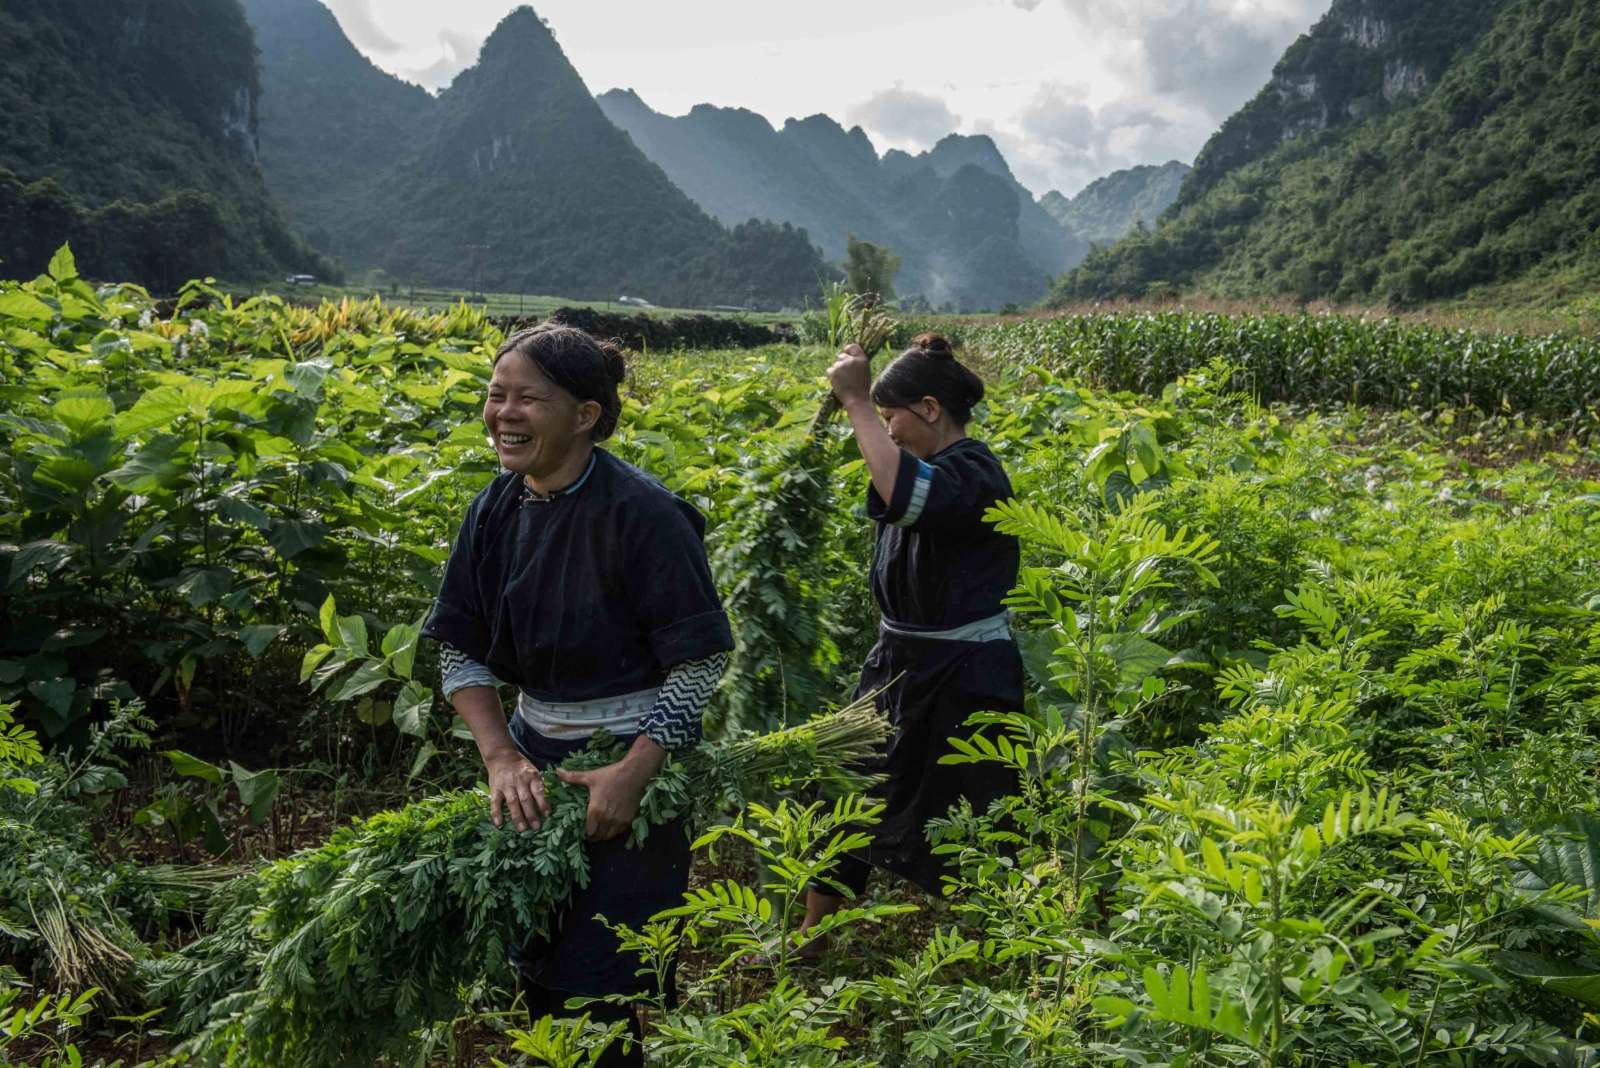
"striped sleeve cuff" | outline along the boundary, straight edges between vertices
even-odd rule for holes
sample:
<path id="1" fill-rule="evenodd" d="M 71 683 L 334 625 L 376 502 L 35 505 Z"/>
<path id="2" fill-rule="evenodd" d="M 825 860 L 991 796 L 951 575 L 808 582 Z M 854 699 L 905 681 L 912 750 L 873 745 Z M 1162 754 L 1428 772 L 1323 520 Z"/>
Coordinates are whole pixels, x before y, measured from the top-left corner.
<path id="1" fill-rule="evenodd" d="M 701 740 L 703 713 L 723 674 L 729 659 L 727 652 L 718 652 L 704 658 L 682 662 L 672 667 L 662 686 L 654 706 L 641 723 L 640 730 L 667 751 L 674 751 L 697 743 Z"/>
<path id="2" fill-rule="evenodd" d="M 478 686 L 498 687 L 499 681 L 486 667 L 447 643 L 441 643 L 440 655 L 441 691 L 445 699 L 449 700 L 455 692 L 466 688 Z"/>
<path id="3" fill-rule="evenodd" d="M 916 523 L 926 508 L 935 472 L 933 467 L 907 452 L 902 452 L 894 488 L 893 498 L 878 518 L 883 522 L 902 527 L 909 527 Z"/>

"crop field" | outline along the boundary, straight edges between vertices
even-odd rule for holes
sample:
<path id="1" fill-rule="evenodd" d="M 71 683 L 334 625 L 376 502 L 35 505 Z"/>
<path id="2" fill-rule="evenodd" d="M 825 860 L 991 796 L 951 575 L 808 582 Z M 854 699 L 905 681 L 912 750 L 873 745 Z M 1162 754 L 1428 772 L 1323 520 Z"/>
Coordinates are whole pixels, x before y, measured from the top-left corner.
<path id="1" fill-rule="evenodd" d="M 218 287 L 242 300 L 254 295 L 269 294 L 294 303 L 369 299 L 377 297 L 390 306 L 429 314 L 447 311 L 459 303 L 467 303 L 491 318 L 535 318 L 546 316 L 560 308 L 584 308 L 619 314 L 641 314 L 658 317 L 707 313 L 766 324 L 793 321 L 795 314 L 729 308 L 689 309 L 605 301 L 581 300 L 546 295 L 475 291 L 468 289 L 444 289 L 404 285 L 382 287 L 278 282 L 264 286 L 222 282 Z"/>
<path id="2" fill-rule="evenodd" d="M 820 968 L 795 961 L 799 896 L 808 878 L 877 817 L 847 765 L 880 736 L 849 696 L 876 629 L 863 464 L 842 427 L 808 441 L 832 352 L 815 344 L 647 355 L 632 361 L 614 452 L 652 472 L 706 514 L 712 567 L 739 641 L 699 751 L 672 762 L 648 794 L 635 834 L 690 810 L 702 835 L 689 899 L 624 940 L 651 976 L 680 959 L 678 1002 L 644 1001 L 652 1065 L 1469 1066 L 1600 1064 L 1600 448 L 1600 345 L 1577 337 L 1483 335 L 1323 316 L 1113 315 L 963 326 L 963 354 L 991 386 L 972 428 L 1005 462 L 1018 496 L 991 516 L 1025 546 L 1013 624 L 1031 676 L 1027 711 L 975 722 L 947 759 L 1012 765 L 1021 789 L 986 812 L 959 807 L 927 829 L 948 863 L 944 896 L 930 899 L 882 876 L 841 920 Z M 576 790 L 551 781 L 558 816 L 529 836 L 487 823 L 477 755 L 437 693 L 436 650 L 417 636 L 466 505 L 497 468 L 479 417 L 498 329 L 473 306 L 428 313 L 367 299 L 301 307 L 189 285 L 169 313 L 136 288 L 90 285 L 62 253 L 46 278 L 0 287 L 0 1064 L 581 1065 L 614 1034 L 518 1012 L 505 944 L 549 915 L 586 871 Z"/>

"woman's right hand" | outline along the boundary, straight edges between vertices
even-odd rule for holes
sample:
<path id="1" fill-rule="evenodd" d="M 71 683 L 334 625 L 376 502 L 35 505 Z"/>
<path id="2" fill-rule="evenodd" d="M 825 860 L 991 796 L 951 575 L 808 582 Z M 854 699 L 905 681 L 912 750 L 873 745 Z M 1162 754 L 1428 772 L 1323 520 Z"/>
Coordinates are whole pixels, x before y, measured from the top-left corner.
<path id="1" fill-rule="evenodd" d="M 842 406 L 847 408 L 856 403 L 869 400 L 871 385 L 870 364 L 866 353 L 858 344 L 852 343 L 837 355 L 836 360 L 827 373 L 832 391 Z"/>
<path id="2" fill-rule="evenodd" d="M 518 831 L 537 830 L 550 809 L 545 797 L 542 772 L 519 752 L 513 751 L 506 755 L 486 761 L 490 799 L 490 815 L 495 827 L 501 827 L 503 822 L 502 808 L 507 812 Z"/>

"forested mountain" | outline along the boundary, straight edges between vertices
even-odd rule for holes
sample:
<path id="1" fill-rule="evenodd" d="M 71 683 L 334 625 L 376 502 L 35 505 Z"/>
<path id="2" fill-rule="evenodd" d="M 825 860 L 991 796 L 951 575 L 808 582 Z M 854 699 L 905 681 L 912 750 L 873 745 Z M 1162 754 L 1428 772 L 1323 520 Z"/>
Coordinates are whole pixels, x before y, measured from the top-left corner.
<path id="1" fill-rule="evenodd" d="M 1048 191 L 1040 201 L 1040 206 L 1065 228 L 1088 242 L 1103 244 L 1117 241 L 1141 223 L 1151 227 L 1176 199 L 1180 187 L 1192 168 L 1177 160 L 1161 165 L 1142 165 L 1118 171 L 1098 179 L 1070 199 L 1057 191 Z"/>
<path id="2" fill-rule="evenodd" d="M 294 205 L 295 219 L 352 266 L 380 267 L 397 279 L 584 297 L 644 296 L 659 303 L 745 303 L 798 306 L 815 288 L 825 265 L 802 231 L 775 224 L 749 222 L 731 233 L 701 210 L 607 120 L 549 31 L 530 7 L 517 8 L 485 42 L 478 61 L 437 98 L 406 86 L 362 58 L 318 0 L 248 0 L 261 51 L 263 89 L 261 159 L 270 187 Z"/>
<path id="3" fill-rule="evenodd" d="M 80 270 L 92 277 L 136 280 L 166 292 L 188 278 L 216 273 L 244 278 L 287 269 L 328 273 L 330 267 L 294 236 L 265 189 L 256 161 L 258 81 L 252 32 L 236 0 L 53 0 L 0 5 L 0 258 L 0 272 L 13 277 L 39 273 L 62 241 L 72 242 Z"/>
<path id="4" fill-rule="evenodd" d="M 895 287 L 903 297 L 924 296 L 932 305 L 978 308 L 1039 299 L 1050 276 L 1080 261 L 1087 245 L 1060 227 L 1016 179 L 989 137 L 950 135 L 929 151 L 915 156 L 893 149 L 881 157 L 859 126 L 848 131 L 826 115 L 788 120 L 780 130 L 750 110 L 699 105 L 680 118 L 656 113 L 632 90 L 612 90 L 597 98 L 606 115 L 701 206 L 725 223 L 755 217 L 802 225 L 830 258 L 842 259 L 849 235 L 889 246 L 904 262 Z"/>
<path id="5" fill-rule="evenodd" d="M 1265 90 L 1226 124 L 1201 153 L 1175 207 L 1157 228 L 1091 254 L 1081 267 L 1058 281 L 1053 301 L 1192 289 L 1228 296 L 1280 295 L 1407 304 L 1457 296 L 1477 287 L 1519 284 L 1526 294 L 1576 279 L 1600 280 L 1600 9 L 1590 0 L 1337 0 L 1327 15 L 1284 56 Z"/>

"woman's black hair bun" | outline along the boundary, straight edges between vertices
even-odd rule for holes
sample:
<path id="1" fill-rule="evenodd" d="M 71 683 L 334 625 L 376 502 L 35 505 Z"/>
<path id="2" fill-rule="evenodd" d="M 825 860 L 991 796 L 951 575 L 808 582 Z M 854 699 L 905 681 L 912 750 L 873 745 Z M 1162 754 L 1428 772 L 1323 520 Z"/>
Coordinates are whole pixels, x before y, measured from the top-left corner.
<path id="1" fill-rule="evenodd" d="M 623 346 L 620 340 L 615 338 L 605 339 L 596 338 L 596 342 L 604 355 L 606 372 L 615 384 L 621 385 L 626 377 L 626 363 Z"/>
<path id="2" fill-rule="evenodd" d="M 955 359 L 954 349 L 949 339 L 939 333 L 930 331 L 918 334 L 912 339 L 912 343 L 915 348 L 930 356 L 945 359 Z"/>

